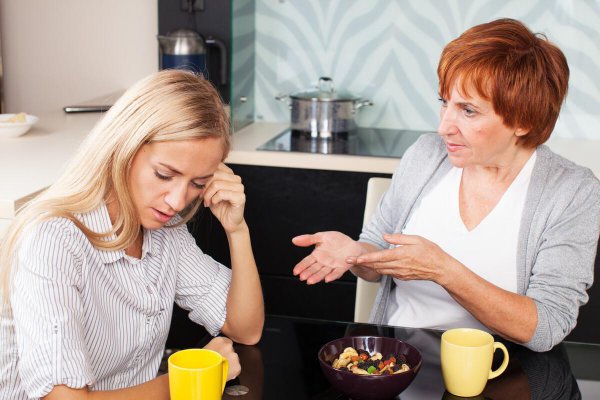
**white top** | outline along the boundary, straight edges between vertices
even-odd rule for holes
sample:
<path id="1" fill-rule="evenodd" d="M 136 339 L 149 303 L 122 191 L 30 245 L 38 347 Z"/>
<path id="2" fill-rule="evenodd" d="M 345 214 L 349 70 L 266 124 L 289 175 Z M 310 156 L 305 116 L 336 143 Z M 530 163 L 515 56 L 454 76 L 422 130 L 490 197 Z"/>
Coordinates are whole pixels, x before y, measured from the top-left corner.
<path id="1" fill-rule="evenodd" d="M 215 336 L 223 326 L 226 315 L 226 302 L 232 271 L 201 252 L 185 226 L 144 231 L 142 258 L 138 259 L 127 255 L 122 251 L 105 251 L 96 249 L 72 222 L 64 218 L 54 218 L 30 229 L 18 251 L 19 261 L 11 294 L 13 320 L 10 315 L 2 315 L 0 330 L 2 347 L 0 351 L 0 399 L 14 399 L 39 398 L 49 393 L 53 386 L 62 384 L 74 388 L 89 386 L 91 390 L 109 390 L 137 385 L 156 377 L 169 330 L 174 301 L 184 309 L 191 310 L 188 316 Z M 106 232 L 111 226 L 107 208 L 103 207 L 81 216 L 81 221 L 93 231 Z"/>
<path id="2" fill-rule="evenodd" d="M 517 273 L 516 256 L 518 236 L 523 208 L 536 156 L 535 151 L 492 211 L 473 230 L 468 231 L 460 217 L 459 206 L 459 190 L 463 169 L 454 168 L 421 200 L 402 233 L 421 236 L 435 243 L 445 251 L 479 276 L 499 287 L 512 292 L 517 292 Z M 459 327 L 469 327 L 487 330 L 483 325 L 461 306 L 439 285 L 430 281 L 405 281 L 394 279 L 395 285 L 387 311 L 387 319 L 391 325 L 444 329 Z"/>

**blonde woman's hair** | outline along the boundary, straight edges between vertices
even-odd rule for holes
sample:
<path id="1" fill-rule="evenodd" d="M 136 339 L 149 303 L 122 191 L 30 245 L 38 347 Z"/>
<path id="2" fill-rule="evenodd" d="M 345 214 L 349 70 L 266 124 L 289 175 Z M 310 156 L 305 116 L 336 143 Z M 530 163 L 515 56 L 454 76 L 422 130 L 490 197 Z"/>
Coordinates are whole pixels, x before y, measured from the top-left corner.
<path id="1" fill-rule="evenodd" d="M 57 181 L 18 211 L 0 246 L 0 272 L 2 279 L 3 300 L 8 301 L 9 284 L 20 238 L 27 228 L 50 218 L 61 217 L 71 220 L 87 237 L 96 248 L 115 251 L 125 249 L 135 241 L 140 229 L 140 222 L 130 195 L 127 180 L 133 158 L 143 144 L 154 142 L 177 141 L 214 137 L 222 139 L 224 159 L 230 149 L 230 122 L 219 94 L 211 84 L 200 75 L 180 70 L 165 70 L 142 79 L 123 94 L 91 131 Z M 93 211 L 107 200 L 115 203 L 120 211 L 110 232 L 94 232 L 82 224 L 75 215 Z M 199 198 L 179 214 L 182 218 L 179 224 L 187 223 L 200 206 Z"/>

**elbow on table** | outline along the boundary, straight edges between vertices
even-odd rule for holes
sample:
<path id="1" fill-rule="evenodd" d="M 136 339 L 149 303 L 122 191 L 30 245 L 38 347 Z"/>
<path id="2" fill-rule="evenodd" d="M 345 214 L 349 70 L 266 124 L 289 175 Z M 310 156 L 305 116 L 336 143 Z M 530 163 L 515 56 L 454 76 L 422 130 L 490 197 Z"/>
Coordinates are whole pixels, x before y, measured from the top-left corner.
<path id="1" fill-rule="evenodd" d="M 576 319 L 561 320 L 545 318 L 546 319 L 540 319 L 540 315 L 538 315 L 538 321 L 533 335 L 529 341 L 522 343 L 522 345 L 536 352 L 545 352 L 550 350 L 563 341 L 566 337 L 575 327 L 576 323 Z"/>
<path id="2" fill-rule="evenodd" d="M 246 330 L 243 334 L 237 335 L 235 338 L 231 337 L 234 341 L 240 344 L 247 345 L 255 345 L 261 340 L 264 322 L 257 326 L 249 330 Z"/>
<path id="3" fill-rule="evenodd" d="M 245 345 L 253 345 L 257 344 L 260 340 L 262 336 L 263 329 L 264 323 L 264 317 L 263 320 L 256 324 L 251 327 L 241 328 L 241 327 L 237 329 L 237 333 L 228 329 L 224 331 L 234 342 Z"/>

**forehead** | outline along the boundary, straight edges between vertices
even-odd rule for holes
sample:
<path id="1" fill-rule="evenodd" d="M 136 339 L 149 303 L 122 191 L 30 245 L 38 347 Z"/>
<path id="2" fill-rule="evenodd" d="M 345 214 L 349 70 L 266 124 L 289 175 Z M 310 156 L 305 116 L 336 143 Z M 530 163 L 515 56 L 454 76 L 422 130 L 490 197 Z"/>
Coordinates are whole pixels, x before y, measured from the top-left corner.
<path id="1" fill-rule="evenodd" d="M 150 163 L 159 164 L 166 164 L 171 167 L 184 174 L 199 176 L 212 174 L 224 157 L 223 141 L 219 138 L 215 138 L 209 137 L 208 138 L 174 141 L 162 141 L 152 142 L 144 145 L 140 151 Z"/>
<path id="2" fill-rule="evenodd" d="M 479 98 L 486 101 L 490 101 L 492 92 L 491 81 L 480 74 L 474 74 L 464 73 L 445 82 L 440 88 L 442 97 L 451 98 L 453 92 L 457 92 L 462 98 Z"/>
<path id="3" fill-rule="evenodd" d="M 487 90 L 481 86 L 483 85 L 477 83 L 469 80 L 458 79 L 450 85 L 448 89 L 448 93 L 443 96 L 450 100 L 456 94 L 463 99 L 474 100 L 478 100 L 486 102 L 490 102 L 490 97 L 487 93 Z"/>

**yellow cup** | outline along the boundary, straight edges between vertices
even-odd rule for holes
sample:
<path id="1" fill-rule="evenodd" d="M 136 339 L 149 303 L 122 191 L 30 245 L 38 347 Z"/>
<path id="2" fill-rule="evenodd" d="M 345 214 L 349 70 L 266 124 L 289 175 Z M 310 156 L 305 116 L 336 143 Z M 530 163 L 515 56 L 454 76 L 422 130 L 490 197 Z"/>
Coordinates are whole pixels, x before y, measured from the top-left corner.
<path id="1" fill-rule="evenodd" d="M 446 331 L 442 334 L 441 343 L 441 363 L 443 379 L 448 392 L 457 396 L 466 397 L 477 396 L 482 393 L 488 380 L 496 377 L 503 373 L 508 364 L 509 356 L 506 348 L 501 342 L 494 342 L 492 334 L 476 329 L 460 328 Z M 505 355 L 500 368 L 492 371 L 493 355 L 496 349 L 501 349 Z"/>
<path id="2" fill-rule="evenodd" d="M 185 349 L 177 352 L 171 355 L 168 360 L 170 395 L 171 400 L 220 400 L 227 380 L 228 364 L 228 360 L 215 351 L 204 349 Z"/>

